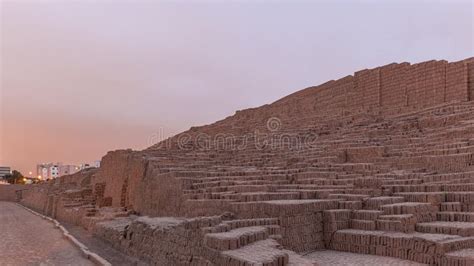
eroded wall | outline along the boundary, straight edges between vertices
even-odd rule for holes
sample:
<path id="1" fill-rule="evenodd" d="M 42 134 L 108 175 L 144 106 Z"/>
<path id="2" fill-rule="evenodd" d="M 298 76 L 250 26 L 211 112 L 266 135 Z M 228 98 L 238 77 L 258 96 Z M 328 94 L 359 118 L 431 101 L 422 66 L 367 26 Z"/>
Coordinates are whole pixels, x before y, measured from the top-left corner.
<path id="1" fill-rule="evenodd" d="M 21 199 L 22 195 L 22 191 L 28 189 L 28 186 L 20 185 L 0 185 L 0 201 L 18 201 Z"/>
<path id="2" fill-rule="evenodd" d="M 142 158 L 131 150 L 120 150 L 111 152 L 102 158 L 101 167 L 97 176 L 93 183 L 94 192 L 98 198 L 97 200 L 98 205 L 104 206 L 123 207 L 133 208 L 136 204 L 136 194 L 137 187 L 146 174 L 147 162 L 144 158 Z"/>
<path id="3" fill-rule="evenodd" d="M 474 90 L 474 59 L 470 58 L 462 61 L 450 63 L 446 61 L 429 61 L 411 65 L 410 63 L 395 63 L 372 69 L 367 69 L 356 72 L 352 78 L 346 77 L 330 84 L 327 86 L 315 87 L 314 93 L 319 99 L 316 103 L 323 109 L 338 109 L 343 108 L 350 113 L 371 110 L 379 110 L 383 113 L 394 113 L 406 110 L 417 110 L 454 101 L 462 102 L 471 100 Z M 345 80 L 344 91 L 338 84 Z M 340 100 L 345 97 L 345 101 Z"/>

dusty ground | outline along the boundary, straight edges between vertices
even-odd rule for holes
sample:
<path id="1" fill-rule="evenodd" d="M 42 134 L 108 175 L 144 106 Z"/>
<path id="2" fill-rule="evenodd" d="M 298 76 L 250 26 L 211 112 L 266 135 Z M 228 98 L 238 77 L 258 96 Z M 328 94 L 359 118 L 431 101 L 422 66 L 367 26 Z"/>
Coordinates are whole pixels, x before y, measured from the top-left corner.
<path id="1" fill-rule="evenodd" d="M 89 265 L 93 265 L 90 261 L 86 259 L 81 255 L 80 251 L 63 237 L 61 231 L 55 228 L 53 224 L 29 212 L 13 203 L 7 202 L 0 202 L 0 265 L 77 265 L 81 266 Z"/>
<path id="2" fill-rule="evenodd" d="M 317 263 L 322 266 L 366 266 L 370 265 L 385 266 L 385 265 L 392 266 L 420 266 L 425 264 L 420 264 L 415 262 L 388 257 L 379 256 L 371 255 L 359 254 L 327 250 L 325 251 L 319 251 L 308 254 L 303 257 Z"/>

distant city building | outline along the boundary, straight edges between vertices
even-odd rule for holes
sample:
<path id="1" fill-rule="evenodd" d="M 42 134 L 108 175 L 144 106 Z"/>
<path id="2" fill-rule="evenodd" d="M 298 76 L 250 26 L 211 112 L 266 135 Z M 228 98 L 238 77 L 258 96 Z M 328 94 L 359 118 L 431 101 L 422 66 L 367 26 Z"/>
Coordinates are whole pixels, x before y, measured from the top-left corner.
<path id="1" fill-rule="evenodd" d="M 10 174 L 11 174 L 11 168 L 9 167 L 0 166 L 0 179 L 2 179 L 6 176 Z"/>
<path id="2" fill-rule="evenodd" d="M 96 168 L 100 167 L 100 161 L 95 161 L 91 163 L 86 163 L 78 165 L 66 165 L 62 163 L 46 163 L 37 165 L 37 178 L 44 180 L 50 179 L 54 179 L 61 176 L 73 174 L 78 172 L 84 169 L 91 168 Z"/>
<path id="3" fill-rule="evenodd" d="M 100 166 L 101 161 L 93 161 L 95 162 L 81 164 L 79 167 L 80 170 L 91 168 L 99 168 Z"/>
<path id="4" fill-rule="evenodd" d="M 50 179 L 54 179 L 61 176 L 66 175 L 73 174 L 79 171 L 80 170 L 78 166 L 74 165 L 65 165 L 61 163 L 48 163 L 44 164 L 41 164 L 37 165 L 37 178 L 45 180 Z"/>
<path id="5" fill-rule="evenodd" d="M 10 167 L 0 166 L 0 179 L 4 179 L 5 177 L 6 176 L 10 174 L 11 174 L 11 169 Z"/>

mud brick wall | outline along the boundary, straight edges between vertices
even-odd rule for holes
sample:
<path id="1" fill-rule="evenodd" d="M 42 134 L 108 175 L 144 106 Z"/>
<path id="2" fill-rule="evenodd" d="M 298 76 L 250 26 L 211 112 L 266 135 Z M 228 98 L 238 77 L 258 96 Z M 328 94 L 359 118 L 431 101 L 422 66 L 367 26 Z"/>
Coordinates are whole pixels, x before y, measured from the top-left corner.
<path id="1" fill-rule="evenodd" d="M 96 169 L 89 169 L 72 175 L 64 176 L 45 183 L 24 186 L 29 189 L 24 189 L 21 194 L 22 194 L 21 204 L 22 204 L 40 213 L 56 218 L 57 214 L 63 212 L 65 207 L 62 203 L 63 200 L 69 201 L 68 204 L 74 201 L 71 197 L 71 195 L 76 195 L 81 199 L 89 198 L 92 202 L 92 191 L 90 185 L 94 176 L 97 171 Z"/>
<path id="2" fill-rule="evenodd" d="M 454 202 L 458 203 L 457 206 L 444 206 L 444 210 L 445 209 L 456 211 L 470 212 L 473 211 L 474 207 L 474 193 L 469 191 L 467 192 L 451 192 L 447 193 L 446 197 L 447 201 Z"/>
<path id="3" fill-rule="evenodd" d="M 56 218 L 56 214 L 58 209 L 58 203 L 60 200 L 60 196 L 52 194 L 51 188 L 46 184 L 41 184 L 23 193 L 23 199 L 20 203 L 38 212 L 51 217 Z"/>
<path id="4" fill-rule="evenodd" d="M 289 118 L 296 114 L 304 115 L 310 113 L 319 113 L 327 107 L 324 103 L 331 101 L 333 93 L 332 90 L 334 81 L 330 81 L 318 86 L 308 88 L 295 93 L 278 101 L 271 105 L 267 106 L 266 110 L 250 109 L 254 114 L 259 113 L 263 119 L 262 121 L 271 117 L 277 116 L 281 119 Z M 318 94 L 313 92 L 318 91 Z"/>
<path id="5" fill-rule="evenodd" d="M 146 173 L 147 163 L 144 159 L 138 156 L 134 156 L 132 150 L 120 150 L 118 151 L 110 152 L 105 156 L 103 157 L 100 170 L 92 185 L 96 188 L 103 189 L 103 205 L 110 204 L 114 207 L 125 207 L 133 209 L 136 204 L 136 195 L 138 195 L 136 191 L 139 184 L 143 179 Z M 95 185 L 98 183 L 105 183 L 105 188 Z M 94 191 L 95 195 L 102 194 L 102 191 Z"/>
<path id="6" fill-rule="evenodd" d="M 276 201 L 233 204 L 232 212 L 239 218 L 278 218 L 281 229 L 282 238 L 280 242 L 284 247 L 294 251 L 301 252 L 324 248 L 324 241 L 323 220 L 322 211 L 337 208 L 338 201 L 334 200 L 301 200 L 298 202 L 282 202 Z"/>
<path id="7" fill-rule="evenodd" d="M 469 63 L 467 64 L 468 80 L 468 86 L 469 96 L 469 100 L 474 100 L 474 58 L 473 60 L 469 60 Z"/>
<path id="8" fill-rule="evenodd" d="M 137 192 L 134 209 L 136 211 L 142 215 L 157 216 L 181 216 L 188 217 L 195 216 L 193 212 L 194 211 L 206 210 L 203 208 L 187 208 L 184 205 L 184 199 L 182 196 L 182 183 L 180 179 L 176 177 L 174 173 L 155 173 L 155 170 L 149 169 L 147 175 L 137 186 Z M 222 213 L 220 210 L 216 215 Z M 201 215 L 205 215 L 204 211 Z"/>
<path id="9" fill-rule="evenodd" d="M 282 236 L 281 243 L 285 248 L 298 252 L 303 252 L 312 250 L 323 249 L 324 247 L 323 221 L 322 212 L 318 212 L 316 213 L 311 213 L 292 216 L 283 216 L 279 218 L 280 222 L 280 228 Z"/>
<path id="10" fill-rule="evenodd" d="M 28 187 L 27 186 L 17 185 L 0 185 L 0 201 L 18 201 L 20 196 L 22 195 L 22 191 L 28 189 Z"/>
<path id="11" fill-rule="evenodd" d="M 383 186 L 383 182 L 384 181 L 379 178 L 373 177 L 361 177 L 354 179 L 353 183 L 355 188 L 362 189 L 370 189 L 370 191 L 369 195 L 374 195 L 372 196 L 380 195 L 382 191 L 378 191 L 376 190 L 381 190 Z"/>
<path id="12" fill-rule="evenodd" d="M 408 106 L 418 107 L 424 107 L 431 106 L 443 103 L 444 101 L 446 69 L 447 61 L 429 61 L 410 66 L 407 79 L 407 86 Z"/>
<path id="13" fill-rule="evenodd" d="M 125 207 L 136 212 L 141 215 L 156 216 L 164 216 L 171 215 L 176 216 L 190 217 L 212 215 L 216 215 L 229 210 L 228 204 L 219 208 L 215 205 L 216 201 L 203 201 L 201 206 L 186 206 L 182 191 L 185 178 L 178 177 L 173 173 L 161 173 L 159 167 L 159 162 L 155 165 L 153 161 L 148 161 L 139 155 L 133 155 L 132 151 L 126 150 L 110 152 L 102 159 L 102 165 L 92 185 L 97 202 L 101 206 Z"/>
<path id="14" fill-rule="evenodd" d="M 425 251 L 429 250 L 429 244 L 425 243 L 425 241 L 416 242 L 410 238 L 398 238 L 387 236 L 383 236 L 375 231 L 363 231 L 364 235 L 356 231 L 353 234 L 351 230 L 346 230 L 344 231 L 336 232 L 334 236 L 334 240 L 331 244 L 331 248 L 335 250 L 342 251 L 359 253 L 377 255 L 395 257 L 403 259 L 409 259 L 424 263 L 434 263 L 434 244 L 432 248 L 433 251 L 427 252 Z M 416 243 L 417 249 L 414 248 Z"/>
<path id="15" fill-rule="evenodd" d="M 330 103 L 328 106 L 332 109 L 334 110 L 338 110 L 339 112 L 344 111 L 345 108 L 347 104 L 347 98 L 346 96 L 351 89 L 352 91 L 353 85 L 353 78 L 352 76 L 348 76 L 343 78 L 336 81 L 333 86 L 332 91 L 332 95 Z"/>
<path id="16" fill-rule="evenodd" d="M 474 82 L 469 82 L 470 80 L 474 81 L 473 58 L 457 62 L 449 63 L 445 61 L 429 61 L 411 65 L 407 63 L 395 64 L 395 63 L 372 69 L 368 69 L 355 72 L 353 86 L 352 90 L 346 90 L 346 110 L 357 111 L 361 107 L 366 110 L 373 108 L 379 107 L 382 112 L 387 113 L 395 113 L 405 110 L 419 109 L 452 101 L 467 101 L 471 99 L 472 92 L 474 92 Z M 335 90 L 333 93 L 338 94 Z"/>
<path id="17" fill-rule="evenodd" d="M 335 233 L 334 240 L 331 244 L 331 248 L 335 250 L 349 252 L 394 257 L 402 259 L 415 261 L 421 263 L 432 265 L 471 265 L 469 264 L 448 264 L 451 259 L 443 255 L 457 248 L 467 247 L 473 243 L 473 239 L 466 239 L 453 245 L 448 242 L 441 244 L 437 243 L 429 238 L 413 237 L 406 234 L 380 232 L 376 231 L 342 230 Z"/>
<path id="18" fill-rule="evenodd" d="M 341 113 L 342 116 L 344 113 L 348 108 L 349 103 L 350 105 L 352 100 L 347 97 L 353 92 L 354 82 L 354 76 L 347 76 L 334 82 L 332 89 L 332 97 L 330 102 L 326 105 L 328 109 L 332 110 L 337 113 Z"/>
<path id="19" fill-rule="evenodd" d="M 23 191 L 22 195 L 23 197 L 22 204 L 34 210 L 43 214 L 47 213 L 49 199 L 48 195 L 49 187 L 48 185 L 32 185 L 30 189 L 26 191 Z"/>
<path id="20" fill-rule="evenodd" d="M 283 126 L 294 122 L 296 116 L 301 124 L 307 121 L 316 122 L 320 120 L 327 122 L 327 117 L 333 117 L 332 121 L 342 122 L 344 118 L 349 118 L 359 114 L 364 117 L 368 115 L 390 115 L 410 112 L 454 101 L 469 101 L 474 96 L 474 57 L 450 64 L 446 61 L 429 61 L 412 65 L 408 63 L 394 63 L 372 69 L 365 69 L 356 72 L 352 75 L 336 80 L 332 80 L 317 86 L 313 86 L 294 93 L 271 104 L 239 111 L 234 115 L 210 125 L 194 128 L 184 133 L 194 136 L 200 132 L 213 135 L 221 133 L 244 134 L 254 132 L 258 125 L 263 125 L 271 117 L 276 117 L 283 121 Z M 175 143 L 178 137 L 173 137 L 170 143 Z"/>
<path id="21" fill-rule="evenodd" d="M 400 169 L 421 168 L 425 168 L 432 171 L 436 171 L 441 173 L 454 172 L 459 172 L 465 169 L 471 169 L 474 165 L 474 158 L 472 154 L 466 153 L 462 153 L 458 154 L 454 154 L 441 156 L 421 156 L 411 157 L 399 158 L 393 161 L 392 166 Z M 449 135 L 454 137 L 456 132 Z"/>
<path id="22" fill-rule="evenodd" d="M 451 63 L 446 66 L 446 90 L 445 101 L 447 102 L 459 100 L 462 101 L 469 101 L 469 92 L 467 88 L 468 82 L 468 68 L 464 61 L 457 62 Z"/>
<path id="23" fill-rule="evenodd" d="M 69 223 L 70 224 L 79 225 L 81 224 L 81 220 L 86 214 L 85 209 L 83 208 L 79 208 L 68 206 L 68 201 L 66 201 L 58 197 L 58 201 L 56 203 L 54 215 L 52 215 L 52 217 L 60 221 Z"/>
<path id="24" fill-rule="evenodd" d="M 407 96 L 406 92 L 407 86 L 407 81 L 406 79 L 410 64 L 408 63 L 404 63 L 400 64 L 391 64 L 380 68 L 380 84 L 380 106 L 397 107 L 402 107 L 407 106 Z"/>
<path id="25" fill-rule="evenodd" d="M 155 218 L 141 217 L 135 220 L 125 218 L 97 224 L 94 234 L 107 241 L 116 248 L 132 256 L 137 257 L 146 262 L 155 265 L 206 265 L 219 264 L 221 257 L 219 251 L 206 248 L 204 241 L 204 233 L 203 229 L 219 224 L 222 220 L 217 217 L 206 217 L 188 220 L 172 218 Z"/>
<path id="26" fill-rule="evenodd" d="M 328 210 L 323 212 L 323 232 L 325 247 L 328 248 L 330 247 L 334 237 L 334 235 L 338 230 L 350 228 L 351 218 L 351 210 L 343 209 L 336 210 Z"/>
<path id="27" fill-rule="evenodd" d="M 360 147 L 350 148 L 346 150 L 346 158 L 347 162 L 352 162 L 356 163 L 369 162 L 373 161 L 374 159 L 383 157 L 386 152 L 386 148 L 385 147 L 375 146 L 368 146 L 364 147 Z"/>
<path id="28" fill-rule="evenodd" d="M 465 266 L 474 265 L 474 258 L 466 257 L 459 257 L 448 255 L 444 255 L 446 256 L 441 259 L 441 265 L 454 265 Z"/>
<path id="29" fill-rule="evenodd" d="M 330 86 L 321 86 L 321 88 L 319 88 L 317 97 L 315 97 L 313 102 L 309 104 L 313 106 L 314 106 L 314 110 L 318 110 L 321 111 L 326 109 L 330 106 L 324 104 L 331 102 L 333 99 L 333 94 L 337 93 L 333 90 L 333 81 Z"/>
<path id="30" fill-rule="evenodd" d="M 457 154 L 442 156 L 434 156 L 422 157 L 423 164 L 430 170 L 435 170 L 441 172 L 459 172 L 464 169 L 468 169 L 474 165 L 474 155 L 467 153 L 465 154 Z"/>
<path id="31" fill-rule="evenodd" d="M 232 209 L 230 202 L 223 200 L 222 201 L 218 200 L 197 200 L 199 201 L 185 202 L 179 209 L 184 214 L 181 216 L 189 217 L 193 217 L 211 215 L 218 215 L 228 211 Z M 163 204 L 166 204 L 166 199 L 164 199 Z"/>
<path id="32" fill-rule="evenodd" d="M 372 107 L 376 107 L 380 106 L 380 68 L 369 70 L 364 70 L 356 72 L 354 76 L 354 89 L 357 93 L 357 99 L 362 99 L 362 106 L 366 108 L 366 109 Z"/>
<path id="33" fill-rule="evenodd" d="M 327 83 L 317 87 L 318 93 L 317 95 L 313 95 L 314 101 L 309 103 L 310 106 L 314 106 L 314 111 L 328 111 L 336 115 L 342 115 L 347 105 L 347 97 L 348 93 L 353 93 L 354 79 L 352 76 L 347 76 L 338 80 Z"/>
<path id="34" fill-rule="evenodd" d="M 106 184 L 105 182 L 100 182 L 102 183 L 95 183 L 93 191 L 94 191 L 93 196 L 94 194 L 94 199 L 96 203 L 99 207 L 108 206 L 110 206 L 111 205 L 111 200 L 109 200 L 110 202 L 106 202 L 108 201 L 104 199 L 105 188 Z"/>
<path id="35" fill-rule="evenodd" d="M 87 209 L 83 207 L 83 203 L 84 199 L 92 198 L 92 189 L 86 188 L 87 189 L 73 190 L 68 190 L 59 194 L 55 203 L 54 209 L 55 209 L 53 217 L 61 221 L 64 221 L 68 223 L 73 224 L 80 225 L 82 217 L 87 216 Z"/>

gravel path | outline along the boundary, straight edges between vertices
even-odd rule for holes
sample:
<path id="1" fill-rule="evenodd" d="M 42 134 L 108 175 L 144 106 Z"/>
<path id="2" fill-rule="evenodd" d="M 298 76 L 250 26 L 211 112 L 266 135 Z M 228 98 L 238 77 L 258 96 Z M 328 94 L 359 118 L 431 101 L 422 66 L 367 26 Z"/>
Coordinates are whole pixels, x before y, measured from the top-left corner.
<path id="1" fill-rule="evenodd" d="M 79 250 L 63 237 L 61 231 L 55 228 L 53 224 L 27 211 L 14 203 L 8 202 L 0 202 L 0 265 L 71 265 L 86 266 L 94 264 L 82 256 Z"/>

